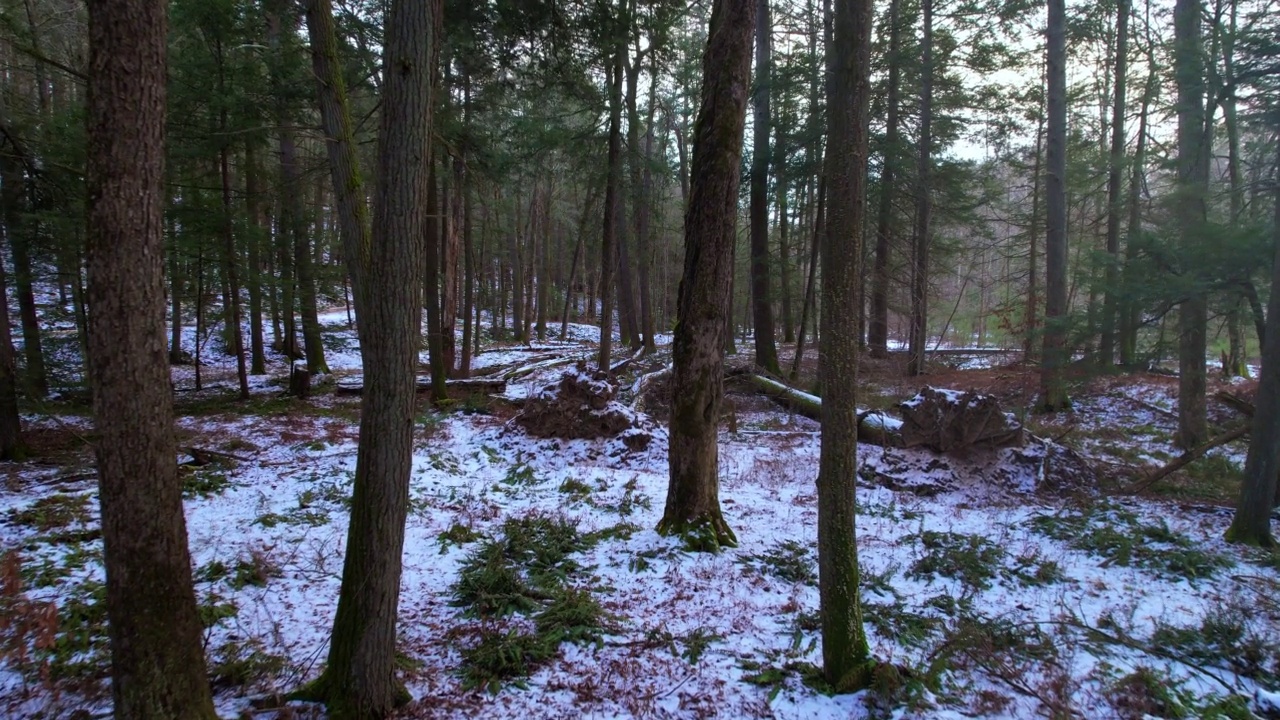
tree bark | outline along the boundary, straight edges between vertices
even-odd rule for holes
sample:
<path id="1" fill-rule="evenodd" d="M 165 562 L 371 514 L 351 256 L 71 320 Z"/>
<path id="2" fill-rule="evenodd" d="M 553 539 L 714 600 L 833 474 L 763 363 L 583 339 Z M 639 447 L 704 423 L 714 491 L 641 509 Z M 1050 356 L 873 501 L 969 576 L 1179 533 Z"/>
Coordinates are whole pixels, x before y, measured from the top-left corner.
<path id="1" fill-rule="evenodd" d="M 615 42 L 611 65 L 608 69 L 609 105 L 607 172 L 601 243 L 601 270 L 599 278 L 599 289 L 601 313 L 600 322 L 600 336 L 597 365 L 603 373 L 609 370 L 612 345 L 614 292 L 612 287 L 614 280 L 614 260 L 617 252 L 618 230 L 620 224 L 622 171 L 621 156 L 621 126 L 622 96 L 624 40 L 620 39 Z M 614 28 L 614 32 L 621 32 L 620 28 Z"/>
<path id="2" fill-rule="evenodd" d="M 934 69 L 932 60 L 933 46 L 933 0 L 922 0 L 923 33 L 922 40 L 922 68 L 916 210 L 912 258 L 911 318 L 907 375 L 916 377 L 924 372 L 928 326 L 929 250 L 931 242 L 932 191 L 931 182 L 932 156 L 932 113 Z"/>
<path id="3" fill-rule="evenodd" d="M 1146 159 L 1148 116 L 1158 81 L 1153 62 L 1142 97 L 1133 166 L 1129 181 L 1124 277 L 1126 296 L 1120 308 L 1120 361 L 1122 366 L 1130 368 L 1137 366 L 1137 338 L 1140 321 L 1140 308 L 1132 296 L 1136 281 L 1135 266 L 1141 230 L 1141 190 Z"/>
<path id="4" fill-rule="evenodd" d="M 433 402 L 438 403 L 448 399 L 446 384 L 448 372 L 444 352 L 440 286 L 440 267 L 443 221 L 440 215 L 440 195 L 437 179 L 437 172 L 433 162 L 429 171 L 426 202 L 427 219 L 424 234 L 425 246 L 423 272 L 423 297 L 427 315 L 428 348 Z"/>
<path id="5" fill-rule="evenodd" d="M 1047 66 L 1046 219 L 1046 298 L 1041 380 L 1041 409 L 1051 412 L 1070 408 L 1064 374 L 1067 361 L 1067 290 L 1066 119 L 1066 20 L 1064 0 L 1048 0 Z"/>
<path id="6" fill-rule="evenodd" d="M 824 233 L 826 191 L 825 175 L 819 177 L 817 206 L 811 242 L 808 275 L 798 328 L 795 353 L 789 378 L 794 382 L 798 379 L 805 349 L 806 328 L 815 300 L 816 274 L 819 262 L 821 239 Z"/>
<path id="7" fill-rule="evenodd" d="M 3 266 L 0 262 L 0 460 L 23 460 L 25 455 L 21 441 L 21 422 L 18 404 L 18 383 L 16 352 L 12 343 L 7 285 Z M 2 158 L 0 162 L 0 184 L 0 202 L 3 212 L 5 238 L 11 245 L 20 225 L 19 217 L 22 210 L 22 169 L 13 158 Z"/>
<path id="8" fill-rule="evenodd" d="M 1125 127 L 1128 43 L 1128 23 L 1130 12 L 1130 0 L 1118 0 L 1116 11 L 1116 40 L 1114 62 L 1115 85 L 1111 129 L 1111 141 L 1108 172 L 1108 206 L 1106 232 L 1106 247 L 1107 259 L 1099 350 L 1100 366 L 1109 367 L 1115 362 L 1115 331 L 1118 302 L 1120 258 L 1120 226 L 1124 200 L 1121 184 L 1121 179 L 1125 156 Z"/>
<path id="9" fill-rule="evenodd" d="M 824 675 L 835 691 L 853 691 L 868 685 L 872 663 L 862 620 L 856 538 L 855 482 L 857 475 L 857 384 L 859 341 L 859 316 L 848 310 L 858 297 L 866 205 L 865 197 L 870 87 L 870 40 L 872 4 L 869 0 L 834 0 L 833 39 L 827 50 L 828 133 L 825 177 L 828 183 L 826 236 L 822 250 L 823 282 L 819 375 L 824 394 L 818 481 L 818 556 Z M 928 145 L 929 131 L 926 123 L 921 136 Z M 926 14 L 926 48 L 930 22 Z M 926 78 L 930 58 L 925 54 Z M 921 156 L 927 160 L 927 146 Z"/>
<path id="10" fill-rule="evenodd" d="M 1174 12 L 1174 72 L 1177 83 L 1178 145 L 1176 200 L 1176 215 L 1179 228 L 1180 250 L 1187 261 L 1193 263 L 1200 250 L 1206 215 L 1207 172 L 1204 155 L 1204 62 L 1201 44 L 1201 0 L 1177 0 Z M 1208 436 L 1206 397 L 1207 296 L 1196 271 L 1188 267 L 1192 287 L 1178 311 L 1179 355 L 1178 430 L 1174 439 L 1181 448 L 1199 446 Z"/>
<path id="11" fill-rule="evenodd" d="M 379 133 L 377 190 L 370 243 L 361 248 L 345 236 L 344 256 L 351 262 L 366 393 L 362 394 L 360 438 L 341 588 L 326 670 L 306 692 L 327 702 L 332 718 L 384 717 L 409 697 L 395 679 L 396 625 L 413 443 L 415 373 L 420 333 L 422 242 L 428 220 L 422 200 L 428 192 L 433 104 L 432 60 L 441 9 L 438 0 L 392 0 L 386 17 L 383 61 L 382 108 Z"/>
<path id="12" fill-rule="evenodd" d="M 249 298 L 251 374 L 257 375 L 266 374 L 263 319 L 263 303 L 261 281 L 261 254 L 262 238 L 264 234 L 258 173 L 254 141 L 250 140 L 246 145 L 245 160 L 245 199 L 249 233 L 246 243 L 248 267 L 247 282 Z"/>
<path id="13" fill-rule="evenodd" d="M 206 676 L 177 467 L 173 412 L 165 354 L 163 267 L 163 210 L 166 71 L 166 3 L 159 0 L 106 0 L 89 5 L 88 199 L 89 351 L 91 390 L 99 440 L 95 445 L 107 585 L 106 600 L 111 648 L 112 693 L 116 718 L 163 720 L 216 717 Z"/>
<path id="14" fill-rule="evenodd" d="M 889 70 L 886 103 L 886 132 L 880 179 L 880 192 L 878 213 L 868 337 L 869 351 L 872 357 L 881 358 L 887 357 L 888 324 L 889 264 L 892 243 L 893 213 L 899 138 L 899 118 L 901 62 L 901 45 L 900 0 L 891 0 L 889 8 L 889 43 L 888 56 Z"/>
<path id="15" fill-rule="evenodd" d="M 659 533 L 686 535 L 699 549 L 712 550 L 736 544 L 736 537 L 722 516 L 719 500 L 717 431 L 723 397 L 724 338 L 736 229 L 738 190 L 747 98 L 749 92 L 752 33 L 755 24 L 756 0 L 716 0 L 713 5 L 703 66 L 702 96 L 695 129 L 688 210 L 686 214 L 684 274 L 680 287 L 673 351 L 668 494 Z"/>
<path id="16" fill-rule="evenodd" d="M 770 19 L 768 0 L 757 0 L 755 36 L 755 77 L 752 102 L 754 123 L 752 148 L 753 154 L 750 175 L 750 202 L 751 292 L 755 347 L 755 365 L 776 376 L 780 376 L 774 331 L 769 260 L 768 176 L 770 150 L 769 143 L 770 132 L 771 48 L 772 26 Z"/>

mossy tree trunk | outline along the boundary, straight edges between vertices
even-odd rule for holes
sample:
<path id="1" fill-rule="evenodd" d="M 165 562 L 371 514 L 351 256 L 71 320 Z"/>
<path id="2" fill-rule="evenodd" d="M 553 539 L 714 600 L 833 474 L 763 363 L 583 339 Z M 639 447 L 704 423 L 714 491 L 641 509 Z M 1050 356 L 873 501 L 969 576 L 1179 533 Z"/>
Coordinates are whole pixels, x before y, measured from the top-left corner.
<path id="1" fill-rule="evenodd" d="M 727 310 L 733 267 L 740 165 L 750 80 L 750 59 L 757 0 L 716 0 L 712 10 L 706 51 L 703 57 L 703 82 L 701 103 L 695 127 L 689 203 L 685 219 L 685 260 L 677 307 L 677 324 L 674 332 L 668 492 L 659 532 L 683 534 L 696 539 L 701 550 L 736 544 L 736 537 L 722 517 L 718 495 L 718 459 L 717 432 L 723 395 L 723 368 Z"/>
<path id="2" fill-rule="evenodd" d="M 99 440 L 96 451 L 106 574 L 114 716 L 134 720 L 215 719 L 205 667 L 175 455 L 174 423 L 165 345 L 163 269 L 163 212 L 166 63 L 166 3 L 160 0 L 106 0 L 89 4 L 89 82 L 87 175 L 90 378 Z"/>
<path id="3" fill-rule="evenodd" d="M 824 672 L 827 680 L 838 692 L 856 689 L 866 684 L 871 657 L 862 621 L 855 523 L 855 496 L 857 436 L 856 379 L 858 370 L 859 314 L 847 311 L 857 299 L 861 278 L 859 270 L 866 213 L 865 187 L 868 141 L 871 0 L 834 0 L 833 42 L 827 49 L 828 96 L 827 101 L 828 133 L 825 177 L 827 182 L 826 235 L 822 248 L 823 283 L 821 316 L 819 380 L 823 390 L 821 441 L 818 483 L 818 560 Z"/>
<path id="4" fill-rule="evenodd" d="M 320 678 L 300 694 L 325 700 L 333 718 L 384 717 L 408 697 L 395 678 L 396 627 L 412 449 L 415 379 L 420 331 L 422 244 L 428 219 L 423 200 L 428 190 L 432 120 L 432 61 L 440 5 L 437 0 L 392 0 L 385 23 L 383 90 L 378 152 L 379 173 L 371 234 L 344 233 L 344 254 L 351 268 L 364 376 L 359 447 L 341 589 L 326 669 Z M 330 151 L 350 155 L 348 183 L 357 178 L 349 132 L 330 136 Z M 351 128 L 347 114 L 341 111 L 341 92 L 328 99 L 337 105 L 340 127 Z M 326 32 L 325 46 L 332 47 Z"/>

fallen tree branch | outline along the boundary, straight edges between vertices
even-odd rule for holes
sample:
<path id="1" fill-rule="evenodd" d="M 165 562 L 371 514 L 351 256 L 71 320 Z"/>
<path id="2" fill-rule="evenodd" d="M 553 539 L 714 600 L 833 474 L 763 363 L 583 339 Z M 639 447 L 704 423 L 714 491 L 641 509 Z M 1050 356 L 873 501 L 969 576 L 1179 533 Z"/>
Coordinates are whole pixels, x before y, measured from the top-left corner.
<path id="1" fill-rule="evenodd" d="M 228 460 L 234 460 L 240 462 L 247 462 L 251 459 L 245 457 L 239 456 L 229 453 L 203 448 L 191 446 L 187 446 L 180 449 L 184 452 L 190 455 L 193 459 L 193 464 L 200 466 L 206 465 L 214 463 L 217 459 Z"/>
<path id="2" fill-rule="evenodd" d="M 1179 470 L 1205 455 L 1208 451 L 1248 435 L 1251 429 L 1251 423 L 1246 423 L 1219 435 L 1194 448 L 1189 449 L 1176 459 L 1149 474 L 1126 491 L 1127 494 L 1136 494 L 1145 490 L 1167 476 Z"/>
<path id="3" fill-rule="evenodd" d="M 1243 398 L 1225 391 L 1218 391 L 1214 396 L 1216 399 L 1250 418 L 1254 417 L 1256 410 L 1254 404 Z"/>
<path id="4" fill-rule="evenodd" d="M 499 394 L 505 392 L 507 384 L 505 379 L 483 378 L 450 379 L 446 381 L 446 389 L 464 396 L 476 394 Z M 361 395 L 363 391 L 363 378 L 359 378 L 352 380 L 339 381 L 335 387 L 335 394 L 342 395 Z M 431 383 L 429 378 L 418 378 L 415 389 L 418 394 L 431 391 Z"/>

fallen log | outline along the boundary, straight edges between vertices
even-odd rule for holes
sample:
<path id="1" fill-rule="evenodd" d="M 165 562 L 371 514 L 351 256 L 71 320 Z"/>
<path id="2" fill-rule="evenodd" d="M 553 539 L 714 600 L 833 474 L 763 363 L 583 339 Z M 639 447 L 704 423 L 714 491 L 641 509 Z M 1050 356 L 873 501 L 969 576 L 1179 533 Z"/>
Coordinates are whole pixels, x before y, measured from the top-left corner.
<path id="1" fill-rule="evenodd" d="M 1216 399 L 1250 418 L 1254 417 L 1256 410 L 1254 404 L 1243 398 L 1225 391 L 1218 391 L 1214 396 Z"/>
<path id="2" fill-rule="evenodd" d="M 1251 431 L 1251 423 L 1245 423 L 1237 427 L 1221 434 L 1192 449 L 1185 451 L 1181 456 L 1150 473 L 1127 490 L 1127 494 L 1135 494 L 1143 491 L 1162 479 L 1202 457 L 1210 450 L 1243 437 Z"/>
<path id="3" fill-rule="evenodd" d="M 507 384 L 506 379 L 496 378 L 469 378 L 465 379 L 450 379 L 446 381 L 446 389 L 452 395 L 462 397 L 478 394 L 500 394 L 505 392 Z M 363 391 L 363 381 L 361 377 L 341 380 L 335 385 L 335 394 L 342 395 L 361 395 Z M 429 377 L 418 377 L 416 384 L 416 393 L 430 392 L 431 388 L 431 381 Z"/>
<path id="4" fill-rule="evenodd" d="M 794 412 L 814 420 L 821 421 L 822 401 L 819 397 L 790 387 L 777 381 L 758 375 L 747 374 L 741 376 L 754 386 L 759 392 Z M 858 441 L 886 447 L 902 447 L 901 421 L 877 411 L 858 411 Z"/>

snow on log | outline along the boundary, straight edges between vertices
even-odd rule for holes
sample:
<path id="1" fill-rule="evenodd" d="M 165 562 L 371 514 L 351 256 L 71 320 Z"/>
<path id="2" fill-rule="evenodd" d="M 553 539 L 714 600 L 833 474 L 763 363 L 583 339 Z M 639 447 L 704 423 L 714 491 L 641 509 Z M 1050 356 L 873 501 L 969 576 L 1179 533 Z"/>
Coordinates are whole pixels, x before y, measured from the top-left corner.
<path id="1" fill-rule="evenodd" d="M 470 378 L 466 379 L 449 379 L 446 383 L 446 388 L 451 395 L 466 396 L 481 394 L 499 394 L 505 392 L 507 383 L 505 379 L 481 378 Z M 360 375 L 339 380 L 334 391 L 339 395 L 361 395 L 363 390 L 363 380 Z M 416 392 L 421 393 L 429 392 L 431 388 L 431 381 L 429 377 L 422 376 L 417 378 L 416 385 Z"/>
<path id="2" fill-rule="evenodd" d="M 815 420 L 821 421 L 822 400 L 818 396 L 801 391 L 769 378 L 758 375 L 749 374 L 743 376 L 763 394 L 796 413 Z M 901 421 L 877 411 L 858 411 L 858 437 L 859 441 L 887 447 L 902 447 Z"/>

